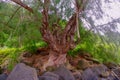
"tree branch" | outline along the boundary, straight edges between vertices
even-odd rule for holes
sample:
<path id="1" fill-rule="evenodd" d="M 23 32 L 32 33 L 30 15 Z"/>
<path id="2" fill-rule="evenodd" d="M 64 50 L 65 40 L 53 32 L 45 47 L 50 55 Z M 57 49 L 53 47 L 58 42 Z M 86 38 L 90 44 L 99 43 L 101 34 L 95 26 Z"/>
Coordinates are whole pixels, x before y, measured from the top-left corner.
<path id="1" fill-rule="evenodd" d="M 12 1 L 24 8 L 28 10 L 29 12 L 33 13 L 33 9 L 27 6 L 27 5 L 22 2 L 20 1 L 22 0 L 10 0 Z"/>

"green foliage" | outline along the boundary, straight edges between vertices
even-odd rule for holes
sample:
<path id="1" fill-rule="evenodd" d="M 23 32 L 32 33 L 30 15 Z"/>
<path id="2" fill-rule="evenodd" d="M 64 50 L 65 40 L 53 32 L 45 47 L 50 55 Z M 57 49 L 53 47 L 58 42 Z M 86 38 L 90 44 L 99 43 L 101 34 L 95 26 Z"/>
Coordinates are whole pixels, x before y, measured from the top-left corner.
<path id="1" fill-rule="evenodd" d="M 104 63 L 110 62 L 120 64 L 120 53 L 119 55 L 120 50 L 120 46 L 116 46 L 115 43 L 111 42 L 108 42 L 103 39 L 106 39 L 106 37 L 102 36 L 97 35 L 99 34 L 95 34 L 92 32 L 88 32 L 83 26 L 82 28 L 82 24 L 78 24 L 80 25 L 80 29 L 81 39 L 80 43 L 78 44 L 77 45 L 74 49 L 69 51 L 68 54 L 68 55 L 72 56 L 76 56 L 78 54 L 82 54 L 80 53 L 85 52 L 91 54 L 93 57 L 94 58 L 99 61 L 99 62 Z"/>
<path id="2" fill-rule="evenodd" d="M 29 41 L 29 44 L 26 45 L 25 50 L 30 51 L 28 52 L 35 53 L 37 49 L 37 47 L 35 41 Z"/>
<path id="3" fill-rule="evenodd" d="M 33 41 L 37 42 L 41 41 L 41 35 L 39 30 L 40 26 L 41 25 L 39 20 L 36 20 L 41 18 L 41 14 L 39 13 L 40 14 L 36 13 L 35 15 L 31 14 L 30 13 L 26 11 L 22 8 L 19 9 L 17 8 L 19 8 L 18 6 L 5 3 L 0 3 L 0 7 L 1 5 L 0 9 L 1 13 L 0 11 L 0 45 L 1 47 L 5 46 L 10 47 L 21 47 L 25 45 L 30 41 L 30 44 L 32 40 Z M 16 12 L 17 9 L 19 10 Z"/>
<path id="4" fill-rule="evenodd" d="M 60 1 L 61 0 L 53 0 L 57 5 Z"/>
<path id="5" fill-rule="evenodd" d="M 104 63 L 110 62 L 120 64 L 120 56 L 119 51 L 120 53 L 120 47 L 116 48 L 116 45 L 113 43 L 109 43 L 109 44 L 105 42 L 106 43 L 102 43 L 102 41 L 101 40 L 96 38 L 96 40 L 91 40 L 93 41 L 88 40 L 91 39 L 89 37 L 87 38 L 81 43 L 76 46 L 76 48 L 68 52 L 69 55 L 72 56 L 76 56 L 78 54 L 82 53 L 82 51 L 88 53 L 92 55 L 93 57 L 94 58 L 99 61 L 99 62 Z"/>
<path id="6" fill-rule="evenodd" d="M 104 63 L 108 62 L 117 63 L 119 64 L 120 63 L 119 56 L 120 58 L 119 51 L 116 49 L 115 44 L 111 43 L 109 44 L 105 43 L 107 44 L 102 45 L 104 44 L 98 45 L 98 44 L 94 46 L 96 47 L 94 51 L 92 52 L 93 56 L 94 57 L 99 60 L 99 61 Z M 111 48 L 111 46 L 112 46 L 112 47 Z"/>
<path id="7" fill-rule="evenodd" d="M 13 49 L 2 48 L 4 49 L 0 49 L 0 65 L 5 61 L 3 60 L 7 59 L 9 54 L 13 51 L 15 50 Z"/>
<path id="8" fill-rule="evenodd" d="M 3 67 L 8 67 L 8 68 L 10 71 L 17 62 L 18 64 L 18 58 L 20 54 L 22 51 L 22 49 L 16 48 L 1 48 L 0 51 L 0 65 Z"/>
<path id="9" fill-rule="evenodd" d="M 37 48 L 40 47 L 44 47 L 48 45 L 46 43 L 42 41 L 38 43 L 36 43 L 33 41 L 34 42 L 29 42 L 29 44 L 25 44 L 27 45 L 20 48 L 1 48 L 0 51 L 0 65 L 3 65 L 4 67 L 4 65 L 8 67 L 9 70 L 12 70 L 15 64 L 19 63 L 19 60 L 20 54 L 24 52 L 25 51 L 29 51 L 31 53 L 35 53 Z"/>
<path id="10" fill-rule="evenodd" d="M 36 41 L 31 41 L 30 43 L 30 40 L 28 44 L 26 44 L 25 48 L 24 46 L 24 51 L 27 51 L 31 53 L 35 53 L 37 51 L 38 47 L 44 47 L 48 45 L 46 43 L 42 41 L 38 43 L 34 42 Z"/>
<path id="11" fill-rule="evenodd" d="M 17 50 L 12 51 L 10 55 L 9 56 L 9 60 L 8 69 L 11 70 L 12 70 L 17 63 L 19 63 L 19 57 L 22 52 L 20 49 L 15 49 Z"/>

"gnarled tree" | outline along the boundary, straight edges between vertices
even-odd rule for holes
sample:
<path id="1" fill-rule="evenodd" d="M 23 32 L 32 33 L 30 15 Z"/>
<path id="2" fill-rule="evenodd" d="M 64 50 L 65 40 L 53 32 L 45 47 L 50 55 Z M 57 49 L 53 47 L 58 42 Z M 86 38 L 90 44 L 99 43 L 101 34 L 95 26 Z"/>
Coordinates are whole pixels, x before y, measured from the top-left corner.
<path id="1" fill-rule="evenodd" d="M 44 65 L 44 69 L 46 69 L 46 67 L 55 65 L 58 66 L 65 63 L 66 61 L 66 57 L 67 53 L 69 50 L 74 48 L 75 47 L 74 36 L 76 32 L 77 31 L 75 30 L 79 30 L 78 25 L 79 15 L 84 9 L 84 5 L 86 2 L 86 0 L 76 0 L 74 1 L 75 7 L 76 9 L 74 13 L 67 23 L 64 29 L 61 28 L 59 24 L 55 23 L 52 23 L 54 28 L 52 31 L 50 28 L 50 23 L 49 23 L 50 21 L 48 12 L 49 10 L 50 0 L 44 0 L 44 4 L 42 14 L 42 26 L 40 30 L 41 33 L 44 41 L 47 43 L 48 43 L 49 51 L 49 59 L 47 63 L 45 64 Z M 21 2 L 22 1 L 16 0 L 11 0 L 25 8 L 26 9 L 27 9 L 31 12 L 33 12 L 33 10 Z M 78 31 L 78 36 L 80 36 Z"/>

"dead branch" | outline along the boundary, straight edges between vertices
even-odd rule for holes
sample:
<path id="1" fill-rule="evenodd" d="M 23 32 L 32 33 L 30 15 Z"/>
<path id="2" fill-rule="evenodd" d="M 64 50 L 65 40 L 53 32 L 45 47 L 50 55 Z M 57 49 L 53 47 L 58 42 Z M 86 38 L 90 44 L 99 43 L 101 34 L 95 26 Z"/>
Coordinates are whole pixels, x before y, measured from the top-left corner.
<path id="1" fill-rule="evenodd" d="M 77 35 L 79 40 L 80 39 L 79 26 L 78 22 L 79 24 L 79 14 L 80 14 L 84 11 L 85 5 L 87 2 L 87 0 L 75 0 L 75 3 L 74 3 L 76 11 L 76 24 L 77 28 L 76 26 L 77 30 Z"/>
<path id="2" fill-rule="evenodd" d="M 10 0 L 12 1 L 26 9 L 32 13 L 33 13 L 33 9 L 29 7 L 20 0 Z"/>

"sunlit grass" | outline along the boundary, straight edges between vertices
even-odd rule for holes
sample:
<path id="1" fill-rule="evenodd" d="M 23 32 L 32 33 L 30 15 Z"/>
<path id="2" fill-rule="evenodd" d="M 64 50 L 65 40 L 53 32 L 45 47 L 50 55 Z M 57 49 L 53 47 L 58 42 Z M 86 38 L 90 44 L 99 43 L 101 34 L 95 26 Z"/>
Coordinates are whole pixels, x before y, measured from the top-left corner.
<path id="1" fill-rule="evenodd" d="M 18 60 L 21 53 L 23 53 L 25 51 L 29 51 L 30 53 L 34 53 L 37 48 L 40 47 L 45 47 L 47 44 L 44 42 L 40 42 L 35 44 L 30 44 L 26 46 L 24 46 L 20 48 L 7 48 L 9 47 L 0 48 L 0 65 L 3 64 L 5 64 L 6 66 L 6 61 L 8 61 L 8 64 L 7 64 L 9 70 L 13 70 L 12 69 L 16 63 L 19 63 L 19 60 Z"/>
<path id="2" fill-rule="evenodd" d="M 100 62 L 101 63 L 106 63 L 110 62 L 113 63 L 120 64 L 120 47 L 119 47 L 116 49 L 115 45 L 111 44 L 113 45 L 109 44 L 103 44 L 105 45 L 97 44 L 92 45 L 90 46 L 86 44 L 92 44 L 90 43 L 85 44 L 87 43 L 83 44 L 85 43 L 81 44 L 78 44 L 75 49 L 72 50 L 67 53 L 71 56 L 73 56 L 79 54 L 83 51 L 84 52 L 91 54 L 93 58 Z"/>
<path id="3" fill-rule="evenodd" d="M 77 45 L 74 49 L 69 51 L 68 54 L 70 56 L 76 56 L 76 55 L 81 53 L 82 51 L 90 54 L 94 57 L 93 58 L 101 63 L 105 63 L 110 62 L 118 64 L 120 64 L 120 56 L 119 51 L 120 53 L 120 49 L 119 47 L 116 51 L 115 47 L 111 47 L 111 46 L 107 44 L 103 45 L 97 44 L 89 45 L 92 43 L 89 43 L 85 42 L 87 43 L 82 43 Z M 2 64 L 7 60 L 9 60 L 9 62 L 8 66 L 9 70 L 13 70 L 12 69 L 16 63 L 19 63 L 19 60 L 18 59 L 21 53 L 23 53 L 25 51 L 29 51 L 31 53 L 35 53 L 34 51 L 39 47 L 44 47 L 48 45 L 44 42 L 38 42 L 40 43 L 30 44 L 26 46 L 24 46 L 20 48 L 6 48 L 8 47 L 4 48 L 1 48 L 0 51 L 0 65 Z M 112 46 L 114 46 L 113 44 Z"/>

